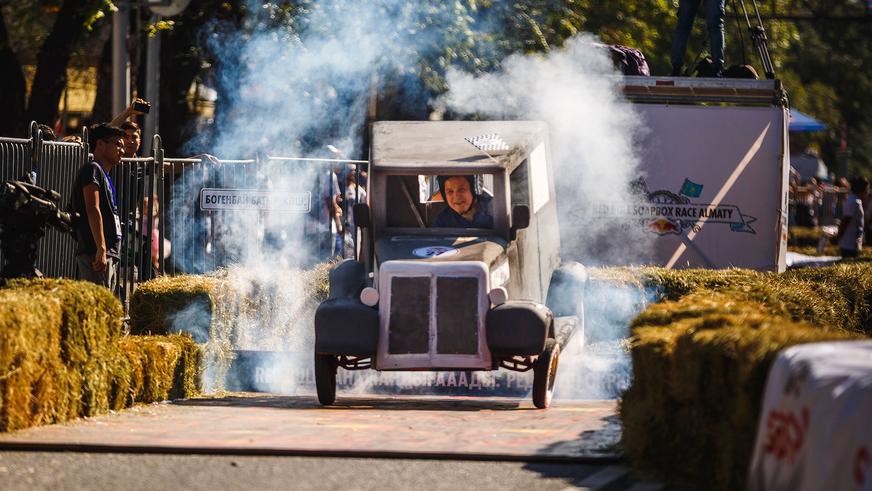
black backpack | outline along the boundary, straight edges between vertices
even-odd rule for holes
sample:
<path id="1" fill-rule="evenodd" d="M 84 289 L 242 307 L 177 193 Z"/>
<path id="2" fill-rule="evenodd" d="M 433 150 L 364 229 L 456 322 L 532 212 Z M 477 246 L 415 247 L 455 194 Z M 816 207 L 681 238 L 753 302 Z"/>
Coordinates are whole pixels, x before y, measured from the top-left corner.
<path id="1" fill-rule="evenodd" d="M 640 50 L 622 45 L 605 45 L 611 55 L 615 68 L 625 75 L 636 76 L 650 76 L 650 71 L 644 56 Z"/>
<path id="2" fill-rule="evenodd" d="M 728 78 L 749 79 L 759 79 L 757 72 L 751 65 L 745 64 L 737 64 L 729 67 L 725 70 L 723 75 Z"/>

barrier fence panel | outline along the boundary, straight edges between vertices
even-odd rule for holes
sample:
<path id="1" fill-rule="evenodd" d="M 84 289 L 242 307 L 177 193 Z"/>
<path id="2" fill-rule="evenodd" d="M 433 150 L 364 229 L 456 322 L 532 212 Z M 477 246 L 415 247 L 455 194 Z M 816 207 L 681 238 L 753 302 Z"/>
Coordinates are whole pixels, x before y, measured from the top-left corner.
<path id="1" fill-rule="evenodd" d="M 158 239 L 164 236 L 163 228 L 165 223 L 161 218 L 162 190 L 164 186 L 164 174 L 163 153 L 160 137 L 156 135 L 152 144 L 153 154 L 149 157 L 123 158 L 121 162 L 112 172 L 110 176 L 116 188 L 118 212 L 122 228 L 122 240 L 119 251 L 118 289 L 117 293 L 127 309 L 130 296 L 138 283 L 148 280 L 160 274 L 165 274 L 160 248 L 155 248 Z"/>
<path id="2" fill-rule="evenodd" d="M 342 187 L 349 169 L 368 162 L 314 158 L 266 157 L 262 159 L 220 160 L 210 156 L 206 158 L 165 158 L 159 135 L 155 135 L 151 157 L 125 158 L 111 173 L 122 230 L 117 294 L 125 306 L 137 284 L 160 274 L 205 273 L 250 259 L 243 255 L 255 251 L 255 258 L 273 258 L 282 253 L 292 261 L 319 261 L 333 256 L 332 218 L 326 210 L 333 186 L 333 171 L 336 166 L 344 167 L 338 172 Z M 0 137 L 0 181 L 17 180 L 33 172 L 38 186 L 57 191 L 61 196 L 61 207 L 68 210 L 78 169 L 89 160 L 87 143 L 73 142 L 43 142 L 41 133 L 34 122 L 29 139 Z M 75 278 L 75 238 L 49 228 L 40 243 L 37 266 L 45 276 Z M 267 197 L 251 207 L 203 206 L 201 195 L 207 187 L 214 193 Z M 347 224 L 352 210 L 349 202 L 342 202 L 343 222 Z M 87 131 L 81 141 L 87 142 Z"/>
<path id="3" fill-rule="evenodd" d="M 38 143 L 35 170 L 38 186 L 58 192 L 61 197 L 60 206 L 66 210 L 71 200 L 73 185 L 80 167 L 87 162 L 87 150 L 82 143 L 47 141 Z M 49 227 L 39 244 L 37 267 L 45 276 L 71 278 L 76 276 L 75 252 L 77 244 L 72 235 Z"/>
<path id="4" fill-rule="evenodd" d="M 801 188 L 789 194 L 790 218 L 790 223 L 799 226 L 810 227 L 830 225 L 835 225 L 841 217 L 843 202 L 849 193 L 847 190 L 833 187 L 829 187 L 822 190 L 816 189 Z"/>
<path id="5" fill-rule="evenodd" d="M 33 139 L 6 138 L 0 137 L 0 182 L 11 180 L 18 180 L 30 173 L 32 168 Z M 0 251 L 0 267 L 3 263 L 3 255 Z"/>
<path id="6" fill-rule="evenodd" d="M 33 177 L 38 186 L 57 191 L 61 195 L 60 207 L 66 209 L 77 170 L 87 158 L 87 149 L 82 143 L 44 141 L 36 123 L 32 123 L 30 129 L 30 138 L 25 139 L 0 137 L 0 181 L 27 179 L 28 175 Z M 38 244 L 38 256 L 36 267 L 46 277 L 75 277 L 75 261 L 73 256 L 76 244 L 72 236 L 49 227 Z M 0 265 L 4 260 L 0 252 Z"/>

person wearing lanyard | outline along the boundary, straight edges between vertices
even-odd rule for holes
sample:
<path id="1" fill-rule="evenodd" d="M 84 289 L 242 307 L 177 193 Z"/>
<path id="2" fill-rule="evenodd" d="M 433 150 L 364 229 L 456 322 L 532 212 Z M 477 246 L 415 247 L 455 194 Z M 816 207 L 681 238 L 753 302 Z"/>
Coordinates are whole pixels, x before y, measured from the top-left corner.
<path id="1" fill-rule="evenodd" d="M 89 128 L 89 145 L 94 158 L 80 168 L 73 188 L 72 209 L 80 215 L 75 225 L 78 243 L 76 253 L 76 258 L 79 279 L 85 280 L 104 285 L 114 292 L 117 281 L 117 272 L 121 235 L 121 228 L 117 208 L 116 191 L 109 175 L 113 168 L 119 164 L 124 154 L 124 131 L 117 127 L 102 123 Z"/>

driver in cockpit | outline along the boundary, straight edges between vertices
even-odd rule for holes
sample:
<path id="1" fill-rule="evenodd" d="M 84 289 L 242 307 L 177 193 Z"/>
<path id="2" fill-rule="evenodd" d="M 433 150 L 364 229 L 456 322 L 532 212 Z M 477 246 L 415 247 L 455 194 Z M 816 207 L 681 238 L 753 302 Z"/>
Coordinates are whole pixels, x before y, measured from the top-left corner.
<path id="1" fill-rule="evenodd" d="M 439 176 L 437 180 L 443 199 L 448 205 L 433 221 L 433 227 L 478 228 L 493 228 L 492 198 L 481 191 L 480 186 L 477 186 L 476 177 L 471 175 L 462 175 L 460 176 Z"/>

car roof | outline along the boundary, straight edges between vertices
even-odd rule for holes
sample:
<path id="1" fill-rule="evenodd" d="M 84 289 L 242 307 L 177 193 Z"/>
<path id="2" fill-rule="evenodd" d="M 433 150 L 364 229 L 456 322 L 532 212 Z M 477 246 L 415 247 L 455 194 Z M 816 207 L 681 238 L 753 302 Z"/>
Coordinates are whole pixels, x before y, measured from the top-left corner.
<path id="1" fill-rule="evenodd" d="M 371 163 L 375 170 L 400 172 L 447 173 L 458 171 L 485 172 L 511 171 L 525 159 L 547 136 L 547 124 L 539 121 L 383 121 L 375 123 L 373 127 Z M 465 139 L 486 138 L 496 134 L 505 145 L 505 149 L 482 151 Z"/>

